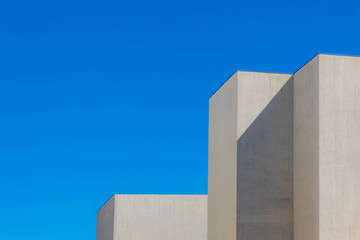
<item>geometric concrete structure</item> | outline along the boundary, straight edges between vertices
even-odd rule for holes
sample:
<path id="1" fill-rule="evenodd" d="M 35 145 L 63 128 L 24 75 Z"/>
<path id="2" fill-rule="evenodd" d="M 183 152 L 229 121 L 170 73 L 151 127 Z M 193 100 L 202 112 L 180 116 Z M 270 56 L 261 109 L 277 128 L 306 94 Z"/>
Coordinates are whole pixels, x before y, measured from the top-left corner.
<path id="1" fill-rule="evenodd" d="M 169 195 L 137 194 L 114 194 L 108 201 L 98 212 L 97 221 L 97 240 L 167 240 L 171 239 L 176 240 L 207 240 L 207 195 Z"/>
<path id="2" fill-rule="evenodd" d="M 290 74 L 251 72 L 238 71 L 209 99 L 209 162 L 208 203 L 208 240 L 230 239 L 253 240 L 257 239 L 282 240 L 288 240 L 293 239 L 293 141 L 293 107 L 292 103 L 293 95 L 293 82 Z"/>
<path id="3" fill-rule="evenodd" d="M 238 71 L 209 99 L 209 154 L 208 195 L 115 195 L 98 211 L 97 240 L 164 239 L 189 240 L 187 239 L 231 240 L 360 240 L 360 57 L 319 54 L 293 74 Z"/>
<path id="4" fill-rule="evenodd" d="M 208 230 L 208 240 L 231 239 L 249 240 L 258 239 L 333 240 L 338 239 L 355 240 L 360 238 L 360 61 L 360 57 L 319 54 L 292 75 L 238 71 L 210 98 L 209 139 Z"/>
<path id="5" fill-rule="evenodd" d="M 319 54 L 302 68 L 294 74 L 294 166 L 295 240 L 355 240 L 360 239 L 360 57 Z"/>

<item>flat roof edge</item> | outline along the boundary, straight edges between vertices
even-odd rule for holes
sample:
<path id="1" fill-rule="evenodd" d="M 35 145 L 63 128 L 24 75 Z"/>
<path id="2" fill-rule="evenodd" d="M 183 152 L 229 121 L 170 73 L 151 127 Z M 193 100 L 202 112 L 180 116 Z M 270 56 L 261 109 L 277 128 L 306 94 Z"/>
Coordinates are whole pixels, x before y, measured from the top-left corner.
<path id="1" fill-rule="evenodd" d="M 260 71 L 244 70 L 237 70 L 228 78 L 227 79 L 211 96 L 208 98 L 211 99 L 226 83 L 227 82 L 236 74 L 239 73 L 252 73 L 269 74 L 276 74 L 287 75 L 291 76 L 293 74 L 291 73 L 275 72 L 264 71 Z"/>
<path id="2" fill-rule="evenodd" d="M 328 55 L 332 56 L 347 57 L 355 57 L 359 58 L 360 56 L 360 55 L 354 55 L 340 54 L 326 53 L 319 53 L 316 55 Z"/>
<path id="3" fill-rule="evenodd" d="M 159 196 L 164 195 L 177 195 L 181 196 L 183 195 L 190 196 L 188 195 L 202 196 L 206 196 L 209 194 L 186 194 L 188 193 L 183 194 L 179 194 L 175 193 L 177 194 L 167 193 L 116 193 L 113 195 L 161 195 Z"/>

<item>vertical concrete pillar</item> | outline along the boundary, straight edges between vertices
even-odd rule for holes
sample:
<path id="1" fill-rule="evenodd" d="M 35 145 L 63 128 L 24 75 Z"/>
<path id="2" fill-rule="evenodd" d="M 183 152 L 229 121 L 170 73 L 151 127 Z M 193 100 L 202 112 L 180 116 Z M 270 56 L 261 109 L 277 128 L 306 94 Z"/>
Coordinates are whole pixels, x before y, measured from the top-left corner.
<path id="1" fill-rule="evenodd" d="M 359 175 L 360 167 L 360 74 L 360 57 L 328 55 L 320 54 L 314 58 L 294 75 L 294 153 L 295 229 L 295 240 L 353 240 L 360 239 L 360 179 Z"/>
<path id="2" fill-rule="evenodd" d="M 318 228 L 319 226 L 319 169 L 318 163 L 319 155 L 319 57 L 317 56 L 294 74 L 294 234 L 295 240 L 319 240 Z"/>
<path id="3" fill-rule="evenodd" d="M 238 71 L 209 99 L 209 134 L 208 179 L 208 240 L 236 240 L 236 217 L 237 169 L 237 130 L 238 84 Z"/>
<path id="4" fill-rule="evenodd" d="M 319 194 L 320 198 L 319 213 L 319 240 L 355 240 L 360 239 L 360 58 L 348 56 L 320 55 L 319 68 L 319 173 L 319 181 L 320 185 Z"/>
<path id="5" fill-rule="evenodd" d="M 285 74 L 250 72 L 237 71 L 210 99 L 209 136 L 209 178 L 208 201 L 208 240 L 233 240 L 237 239 L 246 240 L 260 239 L 279 240 L 293 240 L 293 160 L 293 103 L 293 85 L 291 75 Z"/>

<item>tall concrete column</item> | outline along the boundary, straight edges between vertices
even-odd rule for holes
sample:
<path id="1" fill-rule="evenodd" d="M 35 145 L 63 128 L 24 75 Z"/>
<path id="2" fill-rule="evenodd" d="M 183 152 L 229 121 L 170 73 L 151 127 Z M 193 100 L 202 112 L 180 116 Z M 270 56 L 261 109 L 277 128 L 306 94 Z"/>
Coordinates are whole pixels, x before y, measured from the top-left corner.
<path id="1" fill-rule="evenodd" d="M 317 56 L 294 74 L 294 240 L 319 240 L 319 235 L 318 231 L 319 225 L 319 169 L 318 165 L 319 155 L 319 57 Z"/>
<path id="2" fill-rule="evenodd" d="M 237 124 L 238 90 L 238 71 L 209 99 L 209 145 L 208 168 L 208 240 L 236 240 L 236 227 L 237 171 Z"/>
<path id="3" fill-rule="evenodd" d="M 328 55 L 320 54 L 294 74 L 294 187 L 295 211 L 294 215 L 295 231 L 295 240 L 355 240 L 360 239 L 360 113 L 360 57 Z"/>
<path id="4" fill-rule="evenodd" d="M 282 74 L 238 71 L 209 99 L 209 174 L 208 197 L 208 240 L 233 240 L 237 239 L 246 240 L 262 239 L 275 240 L 293 240 L 293 103 L 293 82 L 290 74 Z"/>

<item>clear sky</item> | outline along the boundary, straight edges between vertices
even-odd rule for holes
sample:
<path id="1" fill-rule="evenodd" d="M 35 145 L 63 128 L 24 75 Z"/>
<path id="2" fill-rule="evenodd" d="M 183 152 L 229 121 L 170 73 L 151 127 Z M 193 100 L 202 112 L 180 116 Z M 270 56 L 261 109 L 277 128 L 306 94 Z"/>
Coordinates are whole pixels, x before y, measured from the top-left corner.
<path id="1" fill-rule="evenodd" d="M 96 212 L 113 193 L 207 193 L 208 99 L 217 88 L 238 69 L 293 73 L 318 52 L 360 55 L 360 4 L 355 1 L 267 1 L 263 0 L 241 1 L 158 1 L 67 1 L 21 1 L 13 0 L 0 2 L 0 240 L 95 240 L 96 226 Z"/>

